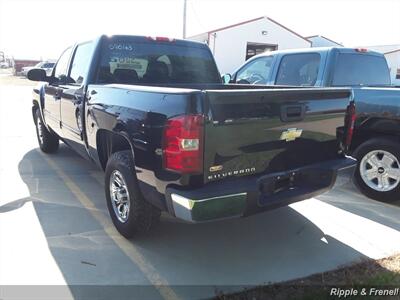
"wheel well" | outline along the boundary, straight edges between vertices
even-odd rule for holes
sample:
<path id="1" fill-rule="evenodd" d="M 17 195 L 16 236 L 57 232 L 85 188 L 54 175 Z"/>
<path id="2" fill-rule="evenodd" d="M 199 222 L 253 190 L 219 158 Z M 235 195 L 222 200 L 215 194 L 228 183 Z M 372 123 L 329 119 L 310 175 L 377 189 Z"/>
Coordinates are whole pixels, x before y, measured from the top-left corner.
<path id="1" fill-rule="evenodd" d="M 116 133 L 105 130 L 99 130 L 97 133 L 96 142 L 98 155 L 101 166 L 105 170 L 107 162 L 110 156 L 114 153 L 120 151 L 129 150 L 133 151 L 131 145 L 126 137 L 121 134 Z"/>
<path id="2" fill-rule="evenodd" d="M 40 108 L 39 107 L 39 103 L 35 100 L 33 100 L 32 109 L 32 116 L 35 123 L 36 123 L 35 113 L 36 109 Z"/>
<path id="3" fill-rule="evenodd" d="M 381 132 L 378 132 L 370 130 L 362 130 L 362 131 L 355 135 L 354 136 L 351 145 L 351 150 L 352 152 L 356 150 L 360 145 L 367 141 L 375 138 L 386 139 L 397 142 L 400 142 L 400 138 L 398 135 L 394 134 L 385 134 Z"/>
<path id="4" fill-rule="evenodd" d="M 351 147 L 351 151 L 353 151 L 363 143 L 373 138 L 386 138 L 395 141 L 399 142 L 400 140 L 399 131 L 400 121 L 388 118 L 380 117 L 371 117 L 362 122 L 359 126 L 354 129 L 354 133 L 352 142 Z"/>

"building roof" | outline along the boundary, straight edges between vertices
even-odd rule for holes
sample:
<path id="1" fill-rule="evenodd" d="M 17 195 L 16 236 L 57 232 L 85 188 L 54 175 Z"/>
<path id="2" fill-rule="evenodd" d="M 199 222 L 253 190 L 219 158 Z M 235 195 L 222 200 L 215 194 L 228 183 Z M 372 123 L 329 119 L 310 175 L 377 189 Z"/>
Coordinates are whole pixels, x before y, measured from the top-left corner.
<path id="1" fill-rule="evenodd" d="M 387 53 L 396 52 L 399 48 L 400 50 L 400 44 L 388 44 L 384 45 L 363 45 L 358 47 L 362 48 L 366 48 L 374 50 L 385 54 Z"/>
<path id="2" fill-rule="evenodd" d="M 344 45 L 340 43 L 326 37 L 322 35 L 314 35 L 310 36 L 304 37 L 308 40 L 312 38 L 319 37 L 331 42 L 341 46 L 342 46 Z"/>
<path id="3" fill-rule="evenodd" d="M 262 16 L 260 17 L 241 22 L 237 23 L 227 26 L 219 28 L 206 32 L 205 32 L 191 36 L 192 37 L 199 36 L 205 34 L 209 34 L 224 30 L 243 25 L 249 23 L 261 20 L 262 19 L 266 19 L 273 23 L 274 23 L 279 26 L 295 35 L 308 42 L 311 43 L 308 39 L 296 32 L 292 30 L 278 22 L 266 16 Z"/>
<path id="4" fill-rule="evenodd" d="M 400 48 L 398 49 L 397 49 L 383 53 L 385 54 L 389 54 L 397 52 L 400 52 Z"/>

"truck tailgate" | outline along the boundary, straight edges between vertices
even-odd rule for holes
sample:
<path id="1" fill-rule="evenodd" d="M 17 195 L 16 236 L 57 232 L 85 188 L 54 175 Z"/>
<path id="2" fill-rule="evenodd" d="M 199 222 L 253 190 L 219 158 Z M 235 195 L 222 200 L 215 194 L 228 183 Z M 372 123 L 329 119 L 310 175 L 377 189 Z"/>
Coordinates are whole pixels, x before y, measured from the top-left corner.
<path id="1" fill-rule="evenodd" d="M 266 173 L 286 171 L 321 162 L 339 157 L 339 148 L 336 136 L 336 129 L 344 125 L 344 115 L 351 96 L 351 91 L 347 89 L 335 89 L 327 88 L 321 89 L 297 88 L 295 89 L 278 89 L 268 90 L 264 89 L 234 90 L 206 90 L 205 94 L 208 106 L 208 121 L 205 125 L 204 162 L 204 181 L 208 182 L 234 176 L 246 176 L 261 173 Z"/>

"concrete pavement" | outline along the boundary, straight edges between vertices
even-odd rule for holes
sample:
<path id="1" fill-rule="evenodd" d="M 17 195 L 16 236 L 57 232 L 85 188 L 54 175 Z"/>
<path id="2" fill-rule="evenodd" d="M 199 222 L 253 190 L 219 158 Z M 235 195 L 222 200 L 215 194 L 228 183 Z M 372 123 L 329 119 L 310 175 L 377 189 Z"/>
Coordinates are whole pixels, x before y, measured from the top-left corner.
<path id="1" fill-rule="evenodd" d="M 46 155 L 38 151 L 34 127 L 31 117 L 31 87 L 9 80 L 6 85 L 0 83 L 0 285 L 68 285 L 68 287 L 55 287 L 54 293 L 65 298 L 79 298 L 88 293 L 97 298 L 116 299 L 128 291 L 135 299 L 197 299 L 213 297 L 218 290 L 230 292 L 239 290 L 243 287 L 288 280 L 326 271 L 367 257 L 379 258 L 400 252 L 400 206 L 377 203 L 362 196 L 350 185 L 318 197 L 248 218 L 193 225 L 184 224 L 164 215 L 159 227 L 146 236 L 139 236 L 129 241 L 121 237 L 113 227 L 107 212 L 103 188 L 103 173 L 92 164 L 82 159 L 62 143 L 58 154 Z M 53 299 L 47 287 L 30 291 L 29 296 L 45 292 L 40 299 Z M 2 289 L 2 297 L 17 293 L 15 288 L 8 286 Z M 102 290 L 100 286 L 111 286 L 115 288 Z M 92 290 L 83 285 L 97 285 Z"/>

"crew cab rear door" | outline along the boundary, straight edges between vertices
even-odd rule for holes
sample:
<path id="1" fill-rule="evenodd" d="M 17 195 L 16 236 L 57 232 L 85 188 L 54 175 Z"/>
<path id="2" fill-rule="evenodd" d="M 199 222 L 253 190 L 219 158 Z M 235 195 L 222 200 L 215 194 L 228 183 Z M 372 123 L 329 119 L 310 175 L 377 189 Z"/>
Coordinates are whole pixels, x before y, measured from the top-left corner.
<path id="1" fill-rule="evenodd" d="M 71 62 L 71 63 L 67 84 L 61 86 L 61 119 L 62 133 L 65 140 L 68 144 L 83 156 L 87 155 L 84 138 L 84 110 L 86 86 L 85 84 L 88 71 L 91 60 L 93 49 L 93 42 L 86 42 L 76 46 Z"/>
<path id="2" fill-rule="evenodd" d="M 66 82 L 68 71 L 69 63 L 72 52 L 72 47 L 65 50 L 60 57 L 53 71 L 54 81 L 44 87 L 44 107 L 43 111 L 46 124 L 55 132 L 62 137 L 61 126 L 60 128 L 61 120 L 60 110 L 61 104 L 61 97 L 63 86 Z"/>
<path id="3" fill-rule="evenodd" d="M 310 52 L 305 52 L 282 54 L 278 56 L 276 65 L 274 71 L 274 78 L 270 85 L 287 86 L 322 86 L 325 72 L 325 68 L 327 57 L 327 52 L 324 51 L 320 52 L 314 51 L 316 52 L 308 51 Z"/>
<path id="4" fill-rule="evenodd" d="M 204 168 L 205 182 L 214 181 L 233 176 L 244 176 L 267 172 L 278 172 L 292 170 L 304 166 L 338 158 L 339 145 L 336 136 L 336 129 L 344 125 L 344 117 L 351 93 L 349 89 L 320 89 L 315 88 L 277 89 L 220 90 L 206 90 L 209 108 L 209 121 L 205 124 Z"/>

